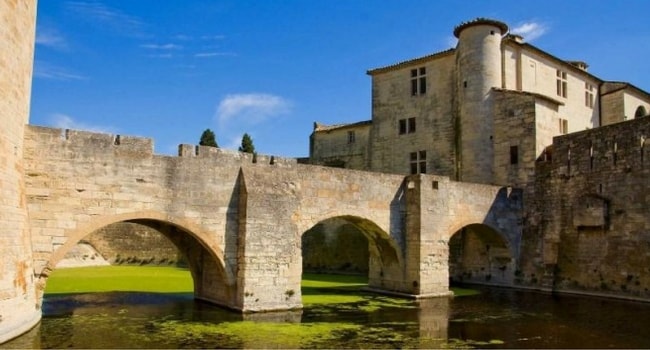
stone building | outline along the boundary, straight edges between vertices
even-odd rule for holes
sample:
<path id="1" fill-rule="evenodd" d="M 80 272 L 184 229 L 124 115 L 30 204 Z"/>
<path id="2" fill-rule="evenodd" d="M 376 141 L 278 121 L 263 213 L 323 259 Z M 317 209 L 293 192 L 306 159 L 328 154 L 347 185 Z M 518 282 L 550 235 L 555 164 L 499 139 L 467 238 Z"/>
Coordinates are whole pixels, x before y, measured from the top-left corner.
<path id="1" fill-rule="evenodd" d="M 567 291 L 575 290 L 650 298 L 650 256 L 645 249 L 650 243 L 650 157 L 646 140 L 650 134 L 650 94 L 629 83 L 606 81 L 588 72 L 586 62 L 564 60 L 524 41 L 522 36 L 509 34 L 506 23 L 480 18 L 455 27 L 453 32 L 459 43 L 452 49 L 374 69 L 367 72 L 372 77 L 372 120 L 357 123 L 329 126 L 316 123 L 310 139 L 310 163 L 397 174 L 426 173 L 447 176 L 453 180 L 515 187 L 523 189 L 523 214 L 518 256 L 510 256 L 499 233 L 486 227 L 465 227 L 452 236 L 449 242 L 449 275 L 452 280 L 539 287 Z M 506 266 L 513 257 L 516 262 L 514 273 L 495 281 L 494 266 Z"/>
<path id="2" fill-rule="evenodd" d="M 650 95 L 630 84 L 604 81 L 587 72 L 585 63 L 564 61 L 508 34 L 507 24 L 483 18 L 460 25 L 453 31 L 460 41 L 454 49 L 368 71 L 372 78 L 372 120 L 333 126 L 315 125 L 310 147 L 311 163 L 373 171 L 369 172 L 297 164 L 296 160 L 226 151 L 204 146 L 180 145 L 178 157 L 154 155 L 152 139 L 32 126 L 28 123 L 35 29 L 36 1 L 0 0 L 0 96 L 0 200 L 0 344 L 28 330 L 40 320 L 44 287 L 52 268 L 74 245 L 97 230 L 111 231 L 116 223 L 141 224 L 164 235 L 184 254 L 193 277 L 195 298 L 247 312 L 302 308 L 301 275 L 305 269 L 326 270 L 338 262 L 340 269 L 368 274 L 369 286 L 375 290 L 423 298 L 449 295 L 448 279 L 560 291 L 586 291 L 650 300 L 650 180 L 650 151 L 646 141 L 650 133 Z M 309 243 L 318 248 L 331 247 L 347 261 L 320 254 L 302 258 Z M 335 236 L 343 234 L 366 255 L 342 250 Z M 108 233 L 121 240 L 119 232 Z"/>
<path id="3" fill-rule="evenodd" d="M 370 70 L 366 72 L 372 77 L 372 120 L 358 123 L 328 126 L 316 123 L 311 138 L 310 158 L 312 163 L 399 174 L 429 173 L 448 176 L 459 181 L 515 186 L 523 186 L 533 181 L 536 160 L 544 156 L 545 149 L 552 144 L 555 136 L 591 129 L 646 115 L 650 109 L 650 94 L 628 83 L 605 81 L 587 71 L 588 65 L 580 61 L 567 61 L 525 42 L 521 36 L 509 34 L 507 24 L 495 20 L 479 18 L 456 27 L 453 32 L 458 39 L 456 48 Z"/>

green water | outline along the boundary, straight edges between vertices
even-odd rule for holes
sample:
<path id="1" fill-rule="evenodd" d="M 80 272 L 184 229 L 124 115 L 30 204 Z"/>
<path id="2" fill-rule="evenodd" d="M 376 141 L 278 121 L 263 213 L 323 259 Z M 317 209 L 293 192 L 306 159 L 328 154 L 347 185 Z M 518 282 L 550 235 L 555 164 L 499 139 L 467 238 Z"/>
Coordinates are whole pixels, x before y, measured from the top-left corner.
<path id="1" fill-rule="evenodd" d="M 437 298 L 418 302 L 364 293 L 359 290 L 363 280 L 343 281 L 325 276 L 306 276 L 311 278 L 303 283 L 305 308 L 300 311 L 243 315 L 193 300 L 190 293 L 112 292 L 47 295 L 43 307 L 43 321 L 26 335 L 4 344 L 0 348 L 646 348 L 650 347 L 650 337 L 646 331 L 650 325 L 650 304 L 625 302 L 593 298 L 563 297 L 504 289 L 481 289 L 479 294 L 453 298 Z"/>

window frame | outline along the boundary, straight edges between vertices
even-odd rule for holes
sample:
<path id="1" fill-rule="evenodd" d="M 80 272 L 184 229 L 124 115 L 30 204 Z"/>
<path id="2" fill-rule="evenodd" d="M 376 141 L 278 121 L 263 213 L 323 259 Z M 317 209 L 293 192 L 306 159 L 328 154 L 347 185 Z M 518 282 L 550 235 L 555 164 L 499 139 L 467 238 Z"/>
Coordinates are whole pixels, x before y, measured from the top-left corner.
<path id="1" fill-rule="evenodd" d="M 587 82 L 585 82 L 585 106 L 592 109 L 594 108 L 594 86 Z"/>
<path id="2" fill-rule="evenodd" d="M 356 134 L 354 130 L 349 130 L 347 134 L 348 138 L 348 144 L 354 144 L 356 141 Z"/>
<path id="3" fill-rule="evenodd" d="M 409 153 L 409 161 L 410 171 L 412 175 L 419 174 L 427 174 L 427 159 L 426 150 L 420 150 L 418 151 Z"/>
<path id="4" fill-rule="evenodd" d="M 568 77 L 567 72 L 557 68 L 556 73 L 556 92 L 558 96 L 565 98 L 567 98 L 568 94 Z"/>
<path id="5" fill-rule="evenodd" d="M 416 118 L 414 117 L 410 117 L 408 118 L 399 119 L 398 122 L 398 134 L 401 135 L 410 134 L 415 133 L 417 129 L 416 126 Z"/>
<path id="6" fill-rule="evenodd" d="M 411 92 L 411 96 L 416 96 L 425 95 L 427 91 L 426 82 L 426 67 L 422 67 L 414 68 L 410 70 Z"/>

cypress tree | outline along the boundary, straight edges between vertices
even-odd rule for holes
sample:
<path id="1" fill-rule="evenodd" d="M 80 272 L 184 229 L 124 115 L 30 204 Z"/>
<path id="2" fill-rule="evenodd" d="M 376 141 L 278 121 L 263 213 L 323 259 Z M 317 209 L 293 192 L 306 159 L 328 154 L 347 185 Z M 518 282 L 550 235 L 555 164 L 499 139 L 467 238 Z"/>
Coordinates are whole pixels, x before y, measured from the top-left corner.
<path id="1" fill-rule="evenodd" d="M 212 131 L 208 128 L 202 134 L 200 138 L 199 145 L 204 146 L 219 147 L 216 141 L 214 132 Z"/>
<path id="2" fill-rule="evenodd" d="M 253 144 L 253 141 L 249 134 L 245 133 L 242 138 L 241 146 L 239 147 L 239 151 L 242 152 L 248 153 L 255 154 L 255 148 Z"/>

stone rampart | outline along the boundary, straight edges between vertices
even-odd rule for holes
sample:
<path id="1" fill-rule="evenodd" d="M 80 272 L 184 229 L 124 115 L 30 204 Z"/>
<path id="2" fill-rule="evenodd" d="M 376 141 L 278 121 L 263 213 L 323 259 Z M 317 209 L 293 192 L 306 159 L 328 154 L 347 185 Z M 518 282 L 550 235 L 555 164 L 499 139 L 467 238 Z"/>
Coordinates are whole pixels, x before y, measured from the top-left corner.
<path id="1" fill-rule="evenodd" d="M 541 215 L 544 250 L 542 256 L 548 270 L 553 273 L 553 286 L 558 289 L 576 289 L 635 296 L 650 297 L 650 256 L 647 252 L 647 246 L 650 241 L 650 229 L 648 225 L 650 214 L 650 148 L 646 139 L 650 134 L 650 118 L 641 118 L 554 138 L 551 166 L 539 166 L 540 180 L 535 191 L 545 200 L 537 203 Z"/>
<path id="2" fill-rule="evenodd" d="M 501 234 L 510 275 L 518 253 L 520 204 L 515 192 L 503 187 L 453 182 L 449 178 L 421 175 L 410 177 L 299 164 L 295 160 L 233 152 L 202 146 L 180 145 L 179 156 L 153 155 L 150 139 L 28 126 L 25 135 L 25 179 L 35 267 L 41 294 L 50 271 L 75 244 L 92 233 L 118 223 L 139 224 L 160 232 L 176 246 L 187 259 L 193 277 L 195 297 L 246 312 L 301 308 L 300 284 L 303 267 L 302 236 L 312 228 L 337 222 L 360 232 L 368 241 L 357 249 L 367 250 L 369 285 L 373 289 L 418 297 L 448 295 L 448 243 L 453 233 L 468 225 L 483 225 Z"/>

